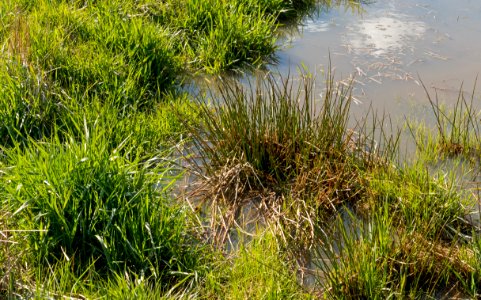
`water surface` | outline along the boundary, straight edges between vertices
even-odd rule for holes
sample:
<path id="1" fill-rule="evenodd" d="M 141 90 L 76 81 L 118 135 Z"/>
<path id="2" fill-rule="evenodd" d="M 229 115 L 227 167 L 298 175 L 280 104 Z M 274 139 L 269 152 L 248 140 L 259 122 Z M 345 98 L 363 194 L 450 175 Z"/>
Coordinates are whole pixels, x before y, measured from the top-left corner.
<path id="1" fill-rule="evenodd" d="M 330 58 L 338 78 L 354 78 L 356 85 L 354 93 L 356 101 L 355 111 L 365 111 L 370 104 L 377 109 L 399 116 L 404 115 L 423 117 L 426 113 L 427 98 L 421 84 L 421 80 L 431 93 L 437 92 L 440 98 L 448 102 L 454 102 L 462 83 L 466 92 L 472 92 L 475 79 L 481 69 L 481 0 L 406 0 L 402 1 L 390 0 L 379 0 L 361 8 L 361 12 L 342 6 L 305 19 L 297 32 L 288 35 L 286 46 L 278 53 L 279 64 L 272 68 L 286 74 L 302 64 L 318 73 L 326 69 Z"/>

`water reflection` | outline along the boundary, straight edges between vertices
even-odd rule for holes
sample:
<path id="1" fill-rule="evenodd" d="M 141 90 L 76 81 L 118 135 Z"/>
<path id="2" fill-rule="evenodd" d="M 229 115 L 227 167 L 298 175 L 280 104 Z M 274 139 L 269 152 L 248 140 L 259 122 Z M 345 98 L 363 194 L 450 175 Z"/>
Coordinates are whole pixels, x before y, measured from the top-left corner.
<path id="1" fill-rule="evenodd" d="M 349 47 L 355 54 L 359 55 L 368 54 L 377 57 L 385 55 L 403 55 L 404 52 L 410 49 L 409 45 L 422 38 L 426 30 L 426 23 L 418 21 L 408 21 L 408 16 L 399 14 L 391 14 L 387 16 L 364 19 L 358 24 L 351 25 L 347 26 L 346 42 Z"/>
<path id="2" fill-rule="evenodd" d="M 354 77 L 357 84 L 354 92 L 356 97 L 362 105 L 357 105 L 359 109 L 372 105 L 377 109 L 401 116 L 417 114 L 420 110 L 417 104 L 427 105 L 425 92 L 421 86 L 419 77 L 432 92 L 437 91 L 442 100 L 454 101 L 462 82 L 467 86 L 472 86 L 477 74 L 481 72 L 481 40 L 476 38 L 481 33 L 481 1 L 465 0 L 456 1 L 448 0 L 407 0 L 403 1 L 391 0 L 383 0 L 367 5 L 361 5 L 361 9 L 357 11 L 345 6 L 321 12 L 315 19 L 306 19 L 297 34 L 287 40 L 292 42 L 279 53 L 279 64 L 273 68 L 286 75 L 300 65 L 305 65 L 311 70 L 321 72 L 332 62 L 338 76 L 343 78 Z"/>
<path id="3" fill-rule="evenodd" d="M 331 28 L 329 28 L 331 25 L 329 21 L 317 21 L 312 19 L 308 19 L 304 24 L 303 29 L 304 31 L 313 33 L 324 32 L 328 31 Z"/>

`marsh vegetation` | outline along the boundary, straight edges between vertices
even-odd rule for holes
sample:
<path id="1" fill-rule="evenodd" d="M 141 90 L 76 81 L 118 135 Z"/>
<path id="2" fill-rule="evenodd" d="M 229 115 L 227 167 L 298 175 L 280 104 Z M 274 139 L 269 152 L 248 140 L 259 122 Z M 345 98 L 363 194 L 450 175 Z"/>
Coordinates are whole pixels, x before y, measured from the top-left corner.
<path id="1" fill-rule="evenodd" d="M 260 299 L 480 297 L 481 284 L 481 253 L 480 224 L 473 215 L 479 210 L 476 177 L 466 185 L 466 175 L 479 175 L 479 118 L 476 88 L 469 97 L 461 92 L 454 107 L 447 107 L 428 94 L 436 126 L 432 128 L 411 119 L 404 128 L 395 129 L 389 117 L 372 110 L 360 119 L 351 117 L 352 91 L 355 82 L 339 83 L 329 68 L 323 77 L 317 77 L 305 70 L 284 77 L 265 72 L 247 82 L 225 75 L 260 68 L 274 60 L 281 26 L 298 22 L 303 15 L 316 12 L 316 1 L 252 0 L 220 1 L 39 1 L 2 1 L 0 10 L 0 298 L 140 299 L 185 298 L 218 299 Z M 193 76 L 216 75 L 209 88 L 194 96 L 182 88 Z M 409 161 L 402 156 L 405 131 L 417 146 Z M 444 167 L 446 162 L 462 166 L 463 176 Z M 326 1 L 319 4 L 326 9 L 343 1 Z M 365 1 L 346 1 L 351 6 L 361 8 Z"/>

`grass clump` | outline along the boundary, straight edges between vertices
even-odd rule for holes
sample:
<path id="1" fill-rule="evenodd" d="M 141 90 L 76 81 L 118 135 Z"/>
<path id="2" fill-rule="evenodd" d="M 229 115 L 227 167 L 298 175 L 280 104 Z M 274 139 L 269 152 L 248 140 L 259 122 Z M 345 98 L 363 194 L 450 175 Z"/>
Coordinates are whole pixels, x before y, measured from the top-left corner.
<path id="1" fill-rule="evenodd" d="M 246 88 L 235 82 L 221 82 L 218 94 L 212 90 L 212 105 L 201 102 L 201 126 L 192 127 L 195 149 L 201 158 L 192 160 L 196 173 L 202 174 L 200 188 L 195 191 L 200 198 L 214 203 L 210 208 L 227 207 L 230 212 L 221 215 L 235 216 L 249 203 L 276 220 L 281 220 L 281 227 L 287 226 L 286 235 L 296 240 L 304 240 L 313 233 L 313 224 L 318 223 L 326 212 L 335 212 L 338 207 L 361 199 L 364 189 L 362 172 L 376 164 L 374 147 L 369 136 L 348 128 L 349 110 L 351 101 L 350 90 L 335 86 L 332 77 L 328 77 L 322 101 L 317 103 L 314 96 L 314 79 L 305 74 L 297 87 L 289 79 L 279 83 L 272 76 L 259 80 L 255 88 Z M 233 220 L 227 218 L 220 222 L 224 229 L 232 224 Z M 365 131 L 367 126 L 357 127 Z"/>
<path id="2" fill-rule="evenodd" d="M 6 26 L 2 33 L 2 42 L 8 44 L 8 52 L 21 55 L 24 64 L 37 64 L 53 79 L 63 86 L 74 87 L 79 91 L 102 95 L 115 93 L 121 104 L 135 105 L 137 101 L 144 102 L 153 97 L 158 97 L 181 82 L 185 71 L 214 73 L 260 66 L 272 60 L 275 51 L 279 21 L 304 12 L 314 7 L 314 1 L 253 1 L 249 0 L 223 1 L 187 1 L 169 0 L 161 3 L 149 1 L 122 1 L 86 3 L 35 1 L 14 5 L 2 5 L 1 13 Z"/>
<path id="3" fill-rule="evenodd" d="M 341 214 L 334 217 L 334 221 L 318 228 L 319 241 L 317 255 L 320 259 L 317 263 L 322 272 L 318 277 L 324 295 L 328 298 L 358 299 L 363 298 L 375 299 L 398 298 L 455 297 L 477 297 L 480 283 L 479 266 L 475 266 L 476 256 L 476 237 L 480 229 L 467 218 L 471 201 L 467 195 L 458 189 L 450 176 L 433 176 L 422 163 L 399 167 L 385 166 L 368 171 L 364 175 L 367 186 L 367 199 L 353 209 L 345 208 Z"/>
<path id="4" fill-rule="evenodd" d="M 366 202 L 375 207 L 377 203 L 387 201 L 390 205 L 391 218 L 401 222 L 402 226 L 408 230 L 414 230 L 423 232 L 423 236 L 434 240 L 457 241 L 471 234 L 472 225 L 464 219 L 470 205 L 466 196 L 459 192 L 453 181 L 443 176 L 437 179 L 432 176 L 422 165 L 415 165 L 397 170 L 391 169 L 377 171 L 370 174 L 369 183 L 370 200 Z"/>
<path id="5" fill-rule="evenodd" d="M 223 82 L 219 89 L 220 98 L 213 98 L 214 103 L 213 107 L 207 104 L 202 105 L 203 115 L 201 127 L 194 129 L 197 150 L 203 155 L 207 174 L 212 175 L 229 162 L 231 158 L 247 162 L 257 175 L 249 177 L 251 186 L 264 186 L 279 187 L 279 193 L 283 187 L 302 172 L 313 167 L 315 159 L 330 155 L 335 155 L 346 148 L 346 118 L 349 107 L 349 94 L 342 91 L 338 94 L 334 91 L 328 91 L 319 116 L 314 116 L 314 101 L 310 94 L 313 86 L 305 86 L 293 92 L 289 81 L 279 85 L 272 77 L 260 82 L 254 91 L 250 92 L 239 84 Z M 309 85 L 309 79 L 305 78 L 305 84 Z"/>
<path id="6" fill-rule="evenodd" d="M 107 151 L 117 151 L 130 160 L 147 160 L 154 159 L 163 160 L 164 156 L 175 146 L 180 146 L 188 137 L 184 123 L 195 123 L 198 118 L 198 113 L 195 106 L 191 103 L 186 94 L 167 94 L 164 100 L 156 105 L 150 111 L 140 111 L 118 108 L 114 100 L 97 101 L 88 105 L 77 107 L 74 113 L 63 120 L 68 126 L 68 135 L 80 141 L 85 131 L 85 121 L 89 128 L 104 131 L 107 138 Z M 60 131 L 59 135 L 64 136 L 64 132 Z M 121 149 L 117 148 L 122 145 Z"/>
<path id="7" fill-rule="evenodd" d="M 100 5 L 89 7 L 84 11 L 73 10 L 67 3 L 40 6 L 35 12 L 29 15 L 31 43 L 30 60 L 38 64 L 47 71 L 51 78 L 65 88 L 81 91 L 86 94 L 119 99 L 119 107 L 126 105 L 139 107 L 159 97 L 174 86 L 180 73 L 180 65 L 173 52 L 171 34 L 164 28 L 137 17 L 127 18 L 116 11 L 114 6 Z"/>
<path id="8" fill-rule="evenodd" d="M 166 16 L 175 30 L 180 32 L 181 43 L 179 49 L 194 70 L 201 70 L 207 73 L 218 73 L 224 70 L 233 70 L 245 67 L 257 67 L 263 64 L 271 57 L 275 50 L 275 31 L 276 27 L 275 18 L 260 10 L 251 10 L 241 1 L 231 1 L 227 2 L 212 0 L 205 1 L 193 0 L 185 2 L 172 1 L 171 5 L 174 9 L 170 9 Z"/>
<path id="9" fill-rule="evenodd" d="M 47 142 L 36 142 L 31 140 L 27 149 L 15 148 L 5 150 L 6 160 L 9 167 L 2 167 L 2 190 L 3 206 L 12 208 L 10 224 L 15 228 L 29 232 L 25 252 L 33 265 L 41 269 L 47 263 L 51 265 L 64 260 L 71 262 L 71 268 L 78 276 L 93 265 L 95 271 L 105 275 L 111 272 L 127 272 L 155 279 L 163 285 L 168 286 L 197 272 L 197 267 L 202 258 L 202 245 L 189 233 L 185 211 L 171 204 L 164 193 L 171 183 L 168 165 L 143 163 L 136 159 L 127 159 L 121 153 L 122 144 L 112 151 L 109 147 L 108 138 L 100 129 L 92 131 L 86 126 L 82 142 L 72 139 L 63 144 L 54 139 Z"/>

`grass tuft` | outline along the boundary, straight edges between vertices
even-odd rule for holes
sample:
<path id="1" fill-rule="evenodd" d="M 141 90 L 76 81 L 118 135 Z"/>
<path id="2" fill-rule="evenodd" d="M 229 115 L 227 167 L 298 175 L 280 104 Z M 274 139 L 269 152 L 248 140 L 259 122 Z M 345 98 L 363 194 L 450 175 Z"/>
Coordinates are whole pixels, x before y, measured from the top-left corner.
<path id="1" fill-rule="evenodd" d="M 46 77 L 46 74 L 42 71 L 29 66 L 23 66 L 19 60 L 13 60 L 0 67 L 0 120 L 0 145 L 9 146 L 21 142 L 25 143 L 27 137 L 31 137 L 35 139 L 39 139 L 50 136 L 53 132 L 56 125 L 60 126 L 61 120 L 70 113 L 63 103 L 63 97 L 57 93 L 55 88 Z"/>
<path id="2" fill-rule="evenodd" d="M 278 241 L 277 241 L 274 233 L 267 229 L 258 234 L 249 242 L 244 245 L 244 241 L 239 241 L 239 248 L 232 252 L 228 258 L 219 261 L 220 263 L 207 276 L 204 290 L 201 298 L 210 299 L 311 299 L 309 295 L 297 281 L 295 269 L 290 265 L 286 255 L 282 250 Z"/>
<path id="3" fill-rule="evenodd" d="M 198 100 L 202 112 L 200 125 L 191 127 L 194 143 L 194 158 L 190 159 L 196 174 L 201 174 L 199 188 L 194 191 L 198 198 L 212 204 L 212 216 L 219 207 L 227 207 L 229 212 L 220 214 L 227 217 L 220 221 L 223 236 L 243 207 L 252 205 L 268 216 L 280 221 L 280 228 L 284 228 L 285 238 L 305 241 L 312 240 L 313 224 L 318 223 L 327 212 L 335 212 L 340 206 L 360 200 L 365 192 L 362 173 L 378 164 L 385 164 L 380 158 L 380 153 L 373 142 L 372 135 L 376 130 L 369 131 L 365 122 L 352 129 L 348 127 L 351 89 L 342 86 L 336 87 L 332 75 L 328 76 L 322 100 L 318 102 L 314 96 L 314 78 L 304 73 L 298 85 L 289 78 L 280 82 L 270 75 L 257 81 L 255 87 L 245 87 L 236 82 L 222 81 L 217 91 L 211 90 L 212 103 L 206 103 L 203 98 Z M 392 146 L 388 140 L 386 149 Z"/>
<path id="4" fill-rule="evenodd" d="M 54 139 L 46 142 L 29 141 L 29 147 L 4 150 L 9 167 L 2 169 L 2 196 L 4 205 L 13 207 L 12 224 L 16 224 L 16 228 L 28 232 L 27 251 L 31 253 L 33 265 L 43 266 L 65 260 L 71 262 L 71 268 L 78 276 L 92 264 L 99 273 L 128 272 L 159 280 L 167 286 L 196 272 L 196 267 L 201 258 L 201 245 L 187 229 L 187 219 L 185 211 L 170 204 L 165 192 L 176 178 L 168 178 L 169 167 L 166 163 L 160 164 L 157 160 L 144 162 L 134 159 L 127 159 L 122 154 L 122 143 L 115 149 L 111 149 L 105 132 L 98 128 L 89 128 L 85 122 L 84 133 L 81 142 L 71 139 L 63 144 Z"/>

